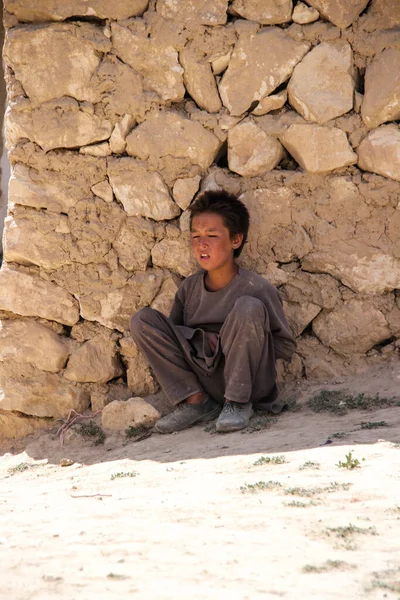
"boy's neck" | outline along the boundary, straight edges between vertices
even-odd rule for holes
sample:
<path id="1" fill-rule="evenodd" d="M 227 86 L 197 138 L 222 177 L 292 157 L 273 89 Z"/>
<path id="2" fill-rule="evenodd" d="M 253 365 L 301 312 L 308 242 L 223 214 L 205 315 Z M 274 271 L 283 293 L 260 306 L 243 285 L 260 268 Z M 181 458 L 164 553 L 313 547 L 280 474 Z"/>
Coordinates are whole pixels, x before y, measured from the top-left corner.
<path id="1" fill-rule="evenodd" d="M 238 265 L 233 261 L 228 267 L 228 265 L 221 269 L 216 270 L 207 272 L 204 279 L 206 287 L 209 291 L 217 291 L 222 289 L 226 287 L 232 280 L 238 272 Z"/>

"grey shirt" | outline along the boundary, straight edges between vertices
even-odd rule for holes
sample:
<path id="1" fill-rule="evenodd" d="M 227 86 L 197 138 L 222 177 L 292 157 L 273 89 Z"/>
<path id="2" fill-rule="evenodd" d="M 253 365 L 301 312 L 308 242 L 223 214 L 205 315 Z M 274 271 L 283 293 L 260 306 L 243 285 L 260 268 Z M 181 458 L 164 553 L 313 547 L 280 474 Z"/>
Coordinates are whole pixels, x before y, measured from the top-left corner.
<path id="1" fill-rule="evenodd" d="M 196 330 L 218 333 L 228 315 L 231 311 L 237 299 L 243 296 L 249 296 L 257 298 L 264 304 L 269 315 L 271 332 L 274 344 L 275 358 L 290 359 L 296 347 L 296 343 L 290 331 L 283 309 L 281 297 L 277 289 L 264 278 L 248 270 L 239 267 L 238 272 L 227 286 L 220 290 L 211 292 L 206 289 L 204 282 L 206 271 L 200 271 L 185 279 L 177 291 L 170 315 L 172 322 L 177 325 L 187 339 L 192 339 Z"/>

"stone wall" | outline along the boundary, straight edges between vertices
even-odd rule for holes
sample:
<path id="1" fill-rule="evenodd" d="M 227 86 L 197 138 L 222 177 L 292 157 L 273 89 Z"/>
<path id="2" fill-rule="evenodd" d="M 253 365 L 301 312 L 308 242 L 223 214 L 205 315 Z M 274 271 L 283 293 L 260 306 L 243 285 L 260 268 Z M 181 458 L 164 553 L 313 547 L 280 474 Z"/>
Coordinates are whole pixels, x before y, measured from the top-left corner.
<path id="1" fill-rule="evenodd" d="M 9 100 L 5 131 L 12 165 L 3 265 L 0 275 L 0 387 L 0 427 L 10 435 L 22 435 L 74 410 L 99 409 L 109 400 L 147 394 L 156 390 L 156 383 L 128 334 L 129 315 L 147 305 L 167 312 L 180 280 L 196 268 L 188 252 L 188 207 L 199 191 L 220 186 L 239 194 L 252 214 L 252 231 L 241 262 L 279 286 L 299 346 L 293 361 L 282 369 L 282 378 L 336 378 L 398 353 L 400 324 L 400 129 L 400 4 L 395 0 L 307 0 L 307 4 L 290 0 L 113 0 L 5 0 L 7 33 L 4 53 Z"/>

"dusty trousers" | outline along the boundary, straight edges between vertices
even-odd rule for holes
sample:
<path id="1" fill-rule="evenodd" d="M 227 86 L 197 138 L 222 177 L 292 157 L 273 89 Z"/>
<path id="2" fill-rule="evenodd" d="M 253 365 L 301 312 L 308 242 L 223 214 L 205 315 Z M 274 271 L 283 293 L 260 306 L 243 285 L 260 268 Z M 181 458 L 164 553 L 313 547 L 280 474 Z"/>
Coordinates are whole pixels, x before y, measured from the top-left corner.
<path id="1" fill-rule="evenodd" d="M 176 405 L 194 393 L 204 391 L 221 404 L 226 400 L 244 403 L 251 401 L 256 405 L 264 405 L 266 410 L 271 403 L 273 412 L 279 412 L 277 397 L 275 360 L 273 342 L 268 312 L 264 304 L 256 298 L 242 295 L 235 303 L 219 332 L 216 348 L 213 352 L 209 345 L 206 333 L 201 329 L 176 325 L 162 313 L 150 308 L 145 308 L 139 311 L 132 317 L 130 326 L 133 339 L 147 360 L 172 405 Z"/>

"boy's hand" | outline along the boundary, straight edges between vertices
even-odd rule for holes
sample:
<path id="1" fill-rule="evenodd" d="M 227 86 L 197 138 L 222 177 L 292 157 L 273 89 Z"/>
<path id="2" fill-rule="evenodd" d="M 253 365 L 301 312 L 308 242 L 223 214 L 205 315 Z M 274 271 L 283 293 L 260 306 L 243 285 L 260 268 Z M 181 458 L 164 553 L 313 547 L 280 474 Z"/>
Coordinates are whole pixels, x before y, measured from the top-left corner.
<path id="1" fill-rule="evenodd" d="M 209 343 L 211 351 L 214 353 L 217 345 L 218 339 L 218 334 L 209 332 L 205 335 L 207 335 L 207 339 Z"/>

